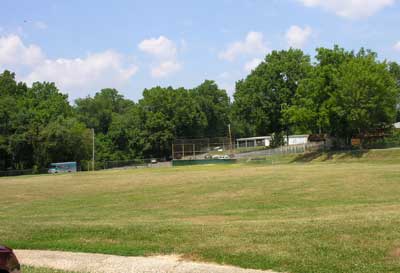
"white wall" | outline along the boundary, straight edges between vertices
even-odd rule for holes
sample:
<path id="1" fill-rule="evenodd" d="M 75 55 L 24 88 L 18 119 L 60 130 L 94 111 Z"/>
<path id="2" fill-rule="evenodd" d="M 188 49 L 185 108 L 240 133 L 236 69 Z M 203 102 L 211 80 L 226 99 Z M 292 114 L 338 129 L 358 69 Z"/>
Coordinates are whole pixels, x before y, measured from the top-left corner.
<path id="1" fill-rule="evenodd" d="M 298 136 L 292 137 L 294 136 L 289 136 L 289 145 L 295 145 L 304 144 L 308 143 L 308 136 Z"/>

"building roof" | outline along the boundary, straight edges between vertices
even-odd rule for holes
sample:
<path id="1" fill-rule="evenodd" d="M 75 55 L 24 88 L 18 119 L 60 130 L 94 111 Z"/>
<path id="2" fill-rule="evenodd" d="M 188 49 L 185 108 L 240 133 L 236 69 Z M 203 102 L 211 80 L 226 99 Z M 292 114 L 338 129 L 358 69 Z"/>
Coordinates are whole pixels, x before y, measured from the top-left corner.
<path id="1" fill-rule="evenodd" d="M 398 122 L 394 124 L 394 126 L 396 129 L 400 129 L 400 122 Z"/>
<path id="2" fill-rule="evenodd" d="M 267 139 L 270 140 L 273 138 L 270 136 L 259 136 L 261 137 L 256 137 L 244 138 L 236 139 L 236 141 L 250 141 L 259 140 L 263 140 Z M 307 138 L 310 136 L 308 135 L 290 135 L 289 138 Z"/>
<path id="3" fill-rule="evenodd" d="M 267 139 L 270 140 L 273 138 L 270 136 L 262 136 L 260 137 L 241 138 L 236 140 L 239 141 L 250 141 L 259 140 L 263 140 Z"/>
<path id="4" fill-rule="evenodd" d="M 309 135 L 290 135 L 289 138 L 306 138 L 307 137 L 308 139 Z"/>

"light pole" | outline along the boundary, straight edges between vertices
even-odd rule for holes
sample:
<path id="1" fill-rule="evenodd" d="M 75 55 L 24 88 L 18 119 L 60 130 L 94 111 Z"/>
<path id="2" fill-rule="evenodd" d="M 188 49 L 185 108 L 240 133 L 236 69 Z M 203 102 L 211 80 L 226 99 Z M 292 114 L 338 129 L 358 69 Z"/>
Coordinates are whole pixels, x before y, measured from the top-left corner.
<path id="1" fill-rule="evenodd" d="M 232 147 L 233 149 L 232 145 L 232 141 L 231 128 L 231 124 L 228 124 L 229 139 L 230 145 L 230 152 L 232 155 Z"/>
<path id="2" fill-rule="evenodd" d="M 286 117 L 287 116 L 285 116 L 283 117 L 282 117 L 283 123 L 284 121 L 284 125 L 286 132 L 286 145 L 289 146 L 289 126 L 288 122 L 289 123 Z M 282 116 L 284 115 L 283 112 L 285 110 L 288 108 L 288 104 L 287 103 L 283 103 L 282 105 L 281 103 L 281 116 Z"/>
<path id="3" fill-rule="evenodd" d="M 95 132 L 93 127 L 92 130 L 92 171 L 95 171 Z"/>

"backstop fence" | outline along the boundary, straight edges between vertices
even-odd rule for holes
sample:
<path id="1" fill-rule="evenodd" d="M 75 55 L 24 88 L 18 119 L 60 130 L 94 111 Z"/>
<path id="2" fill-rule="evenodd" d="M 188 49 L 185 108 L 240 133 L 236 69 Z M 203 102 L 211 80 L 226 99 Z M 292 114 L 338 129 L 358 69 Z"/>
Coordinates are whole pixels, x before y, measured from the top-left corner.
<path id="1" fill-rule="evenodd" d="M 290 154 L 298 154 L 302 153 L 327 150 L 330 147 L 324 142 L 314 142 L 303 144 L 284 146 L 273 148 L 264 145 L 244 148 L 234 144 L 234 141 L 227 138 L 216 138 L 210 139 L 204 138 L 206 139 L 181 139 L 175 140 L 172 146 L 172 156 L 173 160 L 197 160 L 220 159 L 230 159 L 234 158 L 236 159 L 261 156 L 266 156 Z"/>
<path id="2" fill-rule="evenodd" d="M 178 139 L 173 142 L 172 147 L 172 156 L 173 160 L 193 160 L 210 159 L 218 157 L 224 157 L 229 158 L 234 152 L 234 145 L 232 140 L 226 137 L 221 137 L 217 138 L 190 139 Z"/>

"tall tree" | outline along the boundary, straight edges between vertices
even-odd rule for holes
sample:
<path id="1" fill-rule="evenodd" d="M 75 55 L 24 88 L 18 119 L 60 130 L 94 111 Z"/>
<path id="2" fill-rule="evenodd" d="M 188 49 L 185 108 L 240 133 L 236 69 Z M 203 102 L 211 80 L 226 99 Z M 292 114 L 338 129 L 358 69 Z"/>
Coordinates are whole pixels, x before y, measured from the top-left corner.
<path id="1" fill-rule="evenodd" d="M 285 113 L 298 128 L 313 133 L 325 133 L 342 138 L 347 139 L 355 135 L 362 134 L 374 129 L 382 128 L 394 122 L 399 95 L 399 87 L 388 63 L 378 61 L 375 53 L 368 50 L 361 49 L 358 53 L 348 52 L 336 46 L 334 49 L 318 49 L 317 60 L 318 62 L 309 77 L 301 82 L 295 97 L 293 106 Z"/>
<path id="2" fill-rule="evenodd" d="M 288 127 L 288 121 L 284 119 L 283 112 L 285 109 L 291 106 L 292 99 L 298 87 L 299 82 L 308 76 L 311 70 L 310 57 L 304 54 L 301 50 L 291 49 L 280 51 L 274 51 L 266 56 L 265 60 L 244 80 L 237 82 L 234 96 L 235 100 L 233 104 L 233 118 L 235 122 L 235 128 L 239 128 L 241 135 L 263 135 L 270 134 L 277 132 L 287 131 Z"/>
<path id="3" fill-rule="evenodd" d="M 393 76 L 394 76 L 398 86 L 400 87 L 400 65 L 396 62 L 390 62 L 389 65 L 389 70 Z M 397 116 L 396 121 L 399 122 L 400 122 L 400 103 L 397 106 Z M 399 100 L 400 101 L 400 97 Z"/>
<path id="4" fill-rule="evenodd" d="M 202 136 L 207 137 L 219 137 L 227 135 L 227 127 L 229 123 L 230 100 L 225 90 L 219 89 L 217 84 L 213 81 L 207 80 L 202 83 L 202 84 L 195 88 L 191 91 L 194 97 L 194 100 L 198 103 L 201 110 L 205 115 L 207 120 L 207 125 Z"/>
<path id="5" fill-rule="evenodd" d="M 3 170 L 12 167 L 14 159 L 12 154 L 10 150 L 10 138 L 13 133 L 14 135 L 15 127 L 14 121 L 19 108 L 19 102 L 24 96 L 27 91 L 26 85 L 22 83 L 17 83 L 15 79 L 15 74 L 7 70 L 0 74 L 0 170 Z"/>
<path id="6" fill-rule="evenodd" d="M 48 166 L 49 163 L 54 162 L 60 162 L 79 161 L 90 158 L 92 143 L 92 135 L 89 129 L 75 119 L 70 117 L 66 118 L 59 116 L 58 118 L 52 121 L 42 129 L 39 136 L 39 140 L 41 144 L 35 151 L 39 159 L 38 166 Z"/>
<path id="7" fill-rule="evenodd" d="M 396 117 L 396 106 L 398 102 L 399 92 L 399 88 L 394 78 L 388 70 L 387 62 L 380 62 L 376 60 L 376 55 L 369 52 L 360 52 L 357 57 L 342 65 L 340 71 L 337 84 L 338 88 L 333 97 L 335 105 L 333 109 L 341 124 L 336 133 L 346 137 L 350 137 L 359 134 L 363 134 L 375 129 L 384 128 L 393 124 Z"/>
<path id="8" fill-rule="evenodd" d="M 313 67 L 308 77 L 299 82 L 299 87 L 292 101 L 293 105 L 285 110 L 285 115 L 292 125 L 292 127 L 299 133 L 334 133 L 336 130 L 336 126 L 340 126 L 340 124 L 335 124 L 336 119 L 332 110 L 334 103 L 331 98 L 333 94 L 337 91 L 337 79 L 339 74 L 339 70 L 342 64 L 356 57 L 353 52 L 349 52 L 335 45 L 333 49 L 322 48 L 318 48 L 316 58 L 317 62 Z"/>
<path id="9" fill-rule="evenodd" d="M 139 100 L 139 105 L 144 113 L 145 121 L 145 128 L 150 144 L 151 150 L 147 151 L 148 155 L 159 157 L 171 155 L 171 146 L 173 139 L 178 138 L 202 137 L 202 133 L 207 125 L 207 120 L 205 115 L 201 110 L 200 106 L 187 89 L 181 88 L 175 89 L 171 87 L 166 88 L 156 87 L 151 89 L 145 89 L 143 93 L 143 99 Z"/>
<path id="10" fill-rule="evenodd" d="M 107 134 L 112 121 L 113 114 L 122 114 L 129 110 L 129 108 L 133 106 L 133 102 L 127 99 L 122 95 L 115 89 L 102 89 L 100 92 L 96 93 L 94 97 L 89 97 L 82 99 L 78 99 L 75 101 L 76 105 L 75 109 L 78 115 L 79 120 L 85 124 L 89 128 L 94 128 L 97 133 Z"/>

